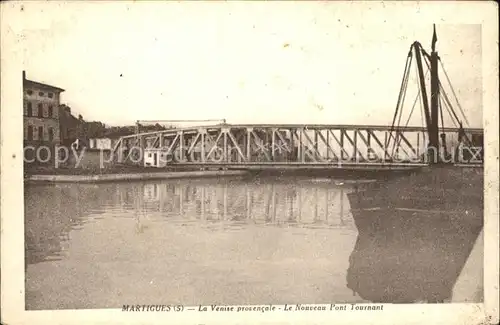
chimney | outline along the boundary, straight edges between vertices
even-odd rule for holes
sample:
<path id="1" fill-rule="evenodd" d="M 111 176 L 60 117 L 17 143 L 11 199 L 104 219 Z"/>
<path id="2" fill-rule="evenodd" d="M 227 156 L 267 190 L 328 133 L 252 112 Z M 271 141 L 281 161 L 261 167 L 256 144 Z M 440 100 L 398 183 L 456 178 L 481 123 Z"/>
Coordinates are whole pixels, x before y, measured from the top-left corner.
<path id="1" fill-rule="evenodd" d="M 23 69 L 22 74 L 23 81 L 26 80 L 26 73 Z"/>

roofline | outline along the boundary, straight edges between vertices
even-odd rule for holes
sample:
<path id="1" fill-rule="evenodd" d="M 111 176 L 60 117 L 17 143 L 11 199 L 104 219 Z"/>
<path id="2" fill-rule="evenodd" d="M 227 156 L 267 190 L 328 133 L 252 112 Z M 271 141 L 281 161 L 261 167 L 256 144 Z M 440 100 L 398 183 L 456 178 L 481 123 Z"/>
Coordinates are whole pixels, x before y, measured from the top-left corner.
<path id="1" fill-rule="evenodd" d="M 27 79 L 24 79 L 24 83 L 31 84 L 44 88 L 46 88 L 58 91 L 59 92 L 64 92 L 65 90 L 61 88 L 57 87 L 47 84 L 31 80 Z"/>

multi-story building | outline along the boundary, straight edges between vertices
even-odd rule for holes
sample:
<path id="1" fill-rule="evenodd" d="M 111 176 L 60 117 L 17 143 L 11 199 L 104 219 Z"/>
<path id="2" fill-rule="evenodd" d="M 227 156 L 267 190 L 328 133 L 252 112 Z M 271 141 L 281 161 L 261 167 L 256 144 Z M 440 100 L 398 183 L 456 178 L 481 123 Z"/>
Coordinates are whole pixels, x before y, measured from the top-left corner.
<path id="1" fill-rule="evenodd" d="M 60 143 L 60 128 L 59 117 L 60 95 L 64 90 L 60 88 L 46 84 L 26 79 L 25 71 L 23 71 L 24 120 L 24 143 L 32 145 L 43 145 L 52 146 Z"/>
<path id="2" fill-rule="evenodd" d="M 59 106 L 60 106 L 60 94 L 65 90 L 60 88 L 27 79 L 23 70 L 23 104 L 24 108 L 23 117 L 24 141 L 24 157 L 28 162 L 39 164 L 51 163 L 55 157 L 55 147 L 61 143 L 60 135 Z"/>

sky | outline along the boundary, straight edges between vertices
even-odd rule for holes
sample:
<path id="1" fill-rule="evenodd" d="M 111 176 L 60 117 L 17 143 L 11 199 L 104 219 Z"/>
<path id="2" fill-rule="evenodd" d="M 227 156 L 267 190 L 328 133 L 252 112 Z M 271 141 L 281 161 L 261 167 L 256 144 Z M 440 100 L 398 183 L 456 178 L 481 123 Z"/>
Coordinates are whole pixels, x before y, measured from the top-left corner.
<path id="1" fill-rule="evenodd" d="M 394 113 L 407 54 L 413 41 L 418 40 L 429 53 L 433 27 L 431 23 L 391 21 L 389 15 L 376 21 L 350 18 L 335 3 L 311 2 L 266 6 L 262 3 L 215 3 L 199 5 L 192 3 L 119 3 L 105 6 L 89 3 L 65 4 L 43 8 L 27 2 L 24 6 L 22 32 L 24 67 L 28 78 L 63 88 L 62 101 L 87 120 L 98 120 L 111 125 L 130 124 L 137 120 L 226 119 L 228 123 L 279 123 L 390 124 Z M 437 49 L 471 127 L 482 127 L 481 25 L 447 24 L 436 24 L 438 38 Z M 413 64 L 405 109 L 408 115 L 417 93 L 416 72 Z M 419 105 L 409 125 L 422 125 Z M 446 79 L 441 72 L 442 81 L 447 88 Z"/>

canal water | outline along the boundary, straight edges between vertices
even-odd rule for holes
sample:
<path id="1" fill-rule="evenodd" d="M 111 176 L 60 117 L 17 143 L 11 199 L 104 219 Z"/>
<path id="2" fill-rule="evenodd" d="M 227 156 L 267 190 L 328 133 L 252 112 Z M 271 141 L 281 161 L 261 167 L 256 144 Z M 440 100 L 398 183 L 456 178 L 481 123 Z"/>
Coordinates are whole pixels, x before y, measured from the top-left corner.
<path id="1" fill-rule="evenodd" d="M 426 270 L 413 270 L 411 275 L 403 264 L 413 248 L 419 251 L 424 264 L 439 263 L 440 256 L 434 252 L 432 243 L 436 238 L 426 237 L 421 249 L 394 238 L 389 246 L 382 246 L 371 240 L 362 239 L 354 221 L 348 194 L 358 190 L 356 183 L 325 178 L 265 178 L 252 179 L 232 178 L 193 180 L 176 180 L 101 184 L 25 185 L 26 309 L 120 308 L 124 304 L 263 304 L 353 302 L 398 302 L 394 295 L 386 295 L 388 290 L 394 292 L 405 286 L 404 277 L 411 277 L 427 284 L 439 281 L 440 274 L 433 275 Z M 373 260 L 390 266 L 391 274 L 374 274 Z M 375 283 L 380 286 L 369 289 L 370 293 L 362 297 L 356 291 L 363 291 L 360 285 L 370 286 Z M 417 295 L 405 294 L 405 302 L 422 299 Z M 440 290 L 452 292 L 453 280 Z M 403 232 L 399 238 L 404 238 L 404 231 L 413 231 L 402 226 L 395 231 Z M 388 282 L 399 277 L 397 290 Z M 464 250 L 460 243 L 449 249 Z M 365 262 L 355 264 L 360 255 Z"/>

